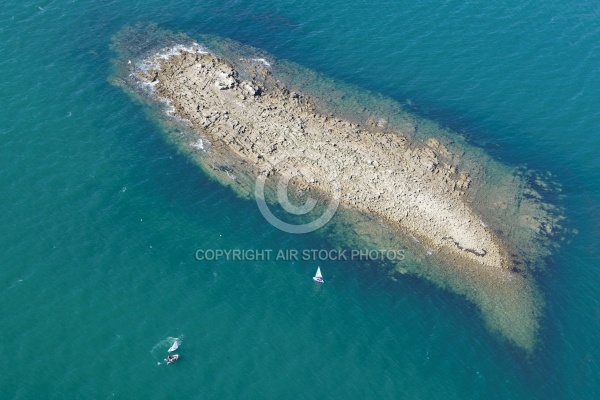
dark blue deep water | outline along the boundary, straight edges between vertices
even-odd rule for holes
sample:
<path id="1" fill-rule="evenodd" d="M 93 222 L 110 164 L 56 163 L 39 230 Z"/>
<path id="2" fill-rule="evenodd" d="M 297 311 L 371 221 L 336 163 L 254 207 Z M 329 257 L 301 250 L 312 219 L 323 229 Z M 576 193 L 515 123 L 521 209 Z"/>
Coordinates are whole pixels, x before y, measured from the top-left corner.
<path id="1" fill-rule="evenodd" d="M 180 398 L 184 399 L 353 398 L 458 399 L 597 399 L 600 395 L 600 58 L 600 3 L 588 0 L 515 1 L 437 0 L 426 2 L 377 1 L 144 1 L 4 1 L 0 13 L 0 294 L 0 398 L 7 399 Z M 538 348 L 528 356 L 486 329 L 475 307 L 460 297 L 408 276 L 396 282 L 369 272 L 372 266 L 340 263 L 322 265 L 334 278 L 325 287 L 313 285 L 314 263 L 278 261 L 200 263 L 193 258 L 197 248 L 311 248 L 327 246 L 319 234 L 292 236 L 276 230 L 263 219 L 254 202 L 236 197 L 232 191 L 215 183 L 164 139 L 161 130 L 140 105 L 111 83 L 111 37 L 126 25 L 151 22 L 188 35 L 212 34 L 237 40 L 327 75 L 407 104 L 419 114 L 452 128 L 502 162 L 548 173 L 562 186 L 561 203 L 573 234 L 561 243 L 538 280 L 546 304 Z M 162 361 L 172 337 L 182 338 L 181 361 L 167 367 Z"/>

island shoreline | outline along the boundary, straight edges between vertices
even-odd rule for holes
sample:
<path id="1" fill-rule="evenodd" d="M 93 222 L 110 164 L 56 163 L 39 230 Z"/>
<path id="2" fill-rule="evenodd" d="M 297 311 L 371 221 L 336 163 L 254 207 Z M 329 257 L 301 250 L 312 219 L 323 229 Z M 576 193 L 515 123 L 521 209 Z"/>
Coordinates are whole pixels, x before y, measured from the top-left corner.
<path id="1" fill-rule="evenodd" d="M 436 249 L 433 256 L 455 272 L 440 269 L 438 277 L 424 276 L 438 284 L 445 282 L 453 291 L 463 294 L 479 306 L 488 324 L 504 307 L 490 312 L 476 287 L 490 286 L 483 291 L 490 293 L 492 286 L 502 282 L 505 297 L 523 304 L 513 307 L 524 315 L 494 327 L 511 341 L 528 350 L 533 348 L 540 315 L 539 298 L 529 269 L 525 267 L 528 255 L 505 238 L 498 235 L 494 226 L 483 221 L 477 210 L 469 207 L 469 201 L 477 200 L 480 182 L 471 180 L 468 171 L 461 171 L 453 153 L 435 136 L 420 142 L 386 125 L 386 121 L 374 118 L 363 123 L 341 119 L 332 114 L 320 114 L 310 95 L 290 90 L 272 74 L 270 62 L 256 58 L 240 61 L 245 64 L 241 71 L 217 53 L 195 43 L 162 49 L 127 66 L 129 82 L 123 86 L 143 88 L 146 96 L 162 102 L 169 118 L 174 118 L 199 136 L 193 140 L 188 138 L 180 142 L 218 180 L 247 195 L 252 193 L 253 179 L 282 161 L 276 156 L 286 150 L 285 143 L 291 138 L 305 148 L 303 152 L 287 152 L 283 158 L 302 158 L 307 150 L 335 159 L 334 163 L 317 164 L 318 168 L 334 171 L 348 179 L 362 176 L 361 185 L 371 188 L 342 199 L 342 207 L 385 221 L 419 242 L 419 246 Z M 382 177 L 371 186 L 372 174 L 393 164 L 408 164 L 411 173 Z M 409 207 L 400 207 L 393 188 L 373 193 L 371 187 L 380 188 L 391 179 L 395 185 L 409 187 L 403 199 L 409 196 Z M 311 148 L 308 142 L 298 139 L 306 135 L 314 140 L 316 131 L 331 130 L 332 135 L 320 134 L 321 147 Z M 344 165 L 344 160 L 352 157 L 349 150 L 361 152 L 366 162 L 356 159 L 354 165 Z M 429 235 L 430 230 L 445 230 L 454 234 L 468 232 L 457 239 L 444 233 Z M 433 222 L 426 218 L 439 207 L 446 213 Z M 509 332 L 518 321 L 522 322 L 530 314 L 519 334 Z M 269 125 L 286 126 L 291 135 L 281 135 Z M 269 113 L 269 118 L 243 119 L 248 115 L 260 115 L 256 110 Z M 191 92 L 190 87 L 198 86 L 198 76 L 205 80 L 202 89 Z M 318 184 L 313 189 L 327 196 L 327 186 Z M 253 111 L 240 112 L 236 104 L 254 107 Z M 435 199 L 424 211 L 417 208 L 428 199 Z M 389 147 L 401 152 L 387 161 Z M 411 220 L 405 212 L 412 213 L 415 207 L 417 216 Z M 456 280 L 470 282 L 462 289 Z M 348 185 L 344 189 L 350 193 L 357 185 Z M 495 301 L 508 304 L 501 295 Z M 416 176 L 418 183 L 412 186 L 410 180 Z M 336 152 L 344 155 L 336 158 L 332 155 Z M 294 168 L 302 168 L 301 164 L 295 163 Z M 427 225 L 425 229 L 418 229 L 419 225 Z M 335 170 L 340 165 L 347 169 Z"/>

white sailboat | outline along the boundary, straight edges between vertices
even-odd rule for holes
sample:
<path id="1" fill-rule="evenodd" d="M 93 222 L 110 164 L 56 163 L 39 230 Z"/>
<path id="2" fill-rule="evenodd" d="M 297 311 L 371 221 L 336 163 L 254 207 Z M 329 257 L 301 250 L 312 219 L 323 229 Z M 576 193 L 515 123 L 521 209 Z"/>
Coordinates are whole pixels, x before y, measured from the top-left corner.
<path id="1" fill-rule="evenodd" d="M 318 267 L 316 274 L 313 278 L 314 281 L 320 283 L 324 283 L 321 272 L 320 267 Z"/>
<path id="2" fill-rule="evenodd" d="M 172 345 L 168 350 L 168 352 L 172 352 L 178 349 L 179 345 L 179 340 L 177 339 L 175 339 L 173 344 Z"/>

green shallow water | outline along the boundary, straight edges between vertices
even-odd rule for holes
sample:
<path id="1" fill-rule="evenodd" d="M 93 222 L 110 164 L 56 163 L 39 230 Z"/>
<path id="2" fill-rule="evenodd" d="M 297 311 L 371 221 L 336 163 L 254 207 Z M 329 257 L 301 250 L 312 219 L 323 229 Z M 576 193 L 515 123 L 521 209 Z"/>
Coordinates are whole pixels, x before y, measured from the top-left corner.
<path id="1" fill-rule="evenodd" d="M 384 121 L 390 130 L 398 130 L 413 138 L 412 146 L 425 146 L 430 140 L 439 140 L 445 150 L 437 152 L 440 159 L 450 162 L 469 175 L 471 189 L 462 197 L 473 206 L 482 222 L 498 233 L 516 259 L 514 267 L 519 271 L 543 270 L 543 260 L 551 244 L 545 234 L 536 234 L 527 220 L 539 221 L 542 232 L 556 231 L 550 241 L 560 241 L 564 234 L 560 228 L 561 209 L 531 197 L 535 193 L 529 185 L 546 186 L 547 177 L 535 178 L 536 173 L 516 170 L 493 160 L 479 149 L 466 144 L 460 136 L 431 121 L 406 111 L 405 107 L 389 98 L 367 92 L 363 89 L 321 75 L 292 62 L 279 60 L 261 50 L 242 45 L 229 39 L 203 35 L 196 38 L 200 46 L 191 38 L 162 29 L 154 25 L 138 25 L 125 28 L 113 37 L 111 46 L 115 51 L 115 75 L 110 81 L 147 106 L 148 115 L 166 132 L 165 137 L 193 160 L 211 177 L 246 197 L 253 199 L 259 189 L 246 164 L 237 164 L 231 154 L 220 155 L 209 138 L 190 131 L 188 124 L 170 117 L 173 110 L 170 103 L 152 100 L 148 85 L 134 77 L 156 66 L 158 60 L 184 47 L 191 51 L 198 46 L 221 55 L 234 64 L 242 76 L 253 74 L 252 70 L 258 69 L 257 81 L 264 87 L 284 84 L 292 91 L 298 91 L 309 96 L 322 115 L 334 114 L 367 125 L 372 121 Z M 392 274 L 407 273 L 425 278 L 438 286 L 462 295 L 478 307 L 487 326 L 527 352 L 535 351 L 540 315 L 544 303 L 531 281 L 521 275 L 490 275 L 464 264 L 453 265 L 414 237 L 395 230 L 378 219 L 347 210 L 338 209 L 333 218 L 317 233 L 349 249 L 351 259 L 367 249 L 403 249 L 400 261 L 384 263 Z M 269 221 L 276 217 L 289 222 L 291 213 L 266 205 L 261 211 Z M 305 221 L 322 219 L 329 201 L 303 217 Z M 272 203 L 283 204 L 283 198 L 274 194 L 265 196 Z M 261 68 L 269 67 L 271 77 L 263 83 Z M 537 196 L 555 197 L 560 191 L 550 189 Z M 286 170 L 287 160 L 276 165 L 277 170 Z M 277 185 L 275 176 L 266 179 L 268 185 Z M 272 207 L 279 217 L 264 214 Z M 527 179 L 524 172 L 533 176 Z M 310 257 L 302 256 L 306 262 Z"/>
<path id="2" fill-rule="evenodd" d="M 359 2 L 170 2 L 5 2 L 0 21 L 1 58 L 0 193 L 2 261 L 0 271 L 0 349 L 6 358 L 1 367 L 0 390 L 5 398 L 338 398 L 596 398 L 600 387 L 600 350 L 596 344 L 600 323 L 598 252 L 600 228 L 598 158 L 599 37 L 598 6 L 592 2 L 554 1 L 543 4 L 511 1 L 494 6 L 481 2 L 438 1 L 414 5 L 383 2 L 368 6 Z M 275 230 L 262 218 L 254 202 L 239 198 L 210 179 L 165 141 L 156 124 L 148 119 L 143 109 L 107 81 L 111 71 L 109 40 L 122 26 L 139 21 L 155 22 L 175 31 L 230 37 L 325 74 L 410 104 L 417 112 L 465 134 L 467 139 L 506 163 L 550 172 L 563 186 L 564 204 L 571 227 L 579 231 L 548 260 L 547 270 L 538 279 L 547 303 L 538 350 L 529 358 L 487 331 L 475 307 L 460 297 L 408 276 L 394 283 L 367 263 L 322 263 L 329 284 L 320 287 L 312 284 L 313 262 L 198 262 L 193 258 L 197 248 L 327 248 L 334 245 L 318 234 L 291 236 Z M 167 350 L 166 338 L 183 336 L 180 362 L 170 366 L 158 365 Z"/>

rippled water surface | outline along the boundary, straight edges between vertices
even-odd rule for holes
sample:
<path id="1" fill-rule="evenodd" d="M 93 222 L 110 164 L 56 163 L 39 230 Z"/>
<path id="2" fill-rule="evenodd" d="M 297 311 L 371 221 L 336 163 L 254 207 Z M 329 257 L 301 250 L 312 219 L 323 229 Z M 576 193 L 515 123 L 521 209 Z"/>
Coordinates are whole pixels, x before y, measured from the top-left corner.
<path id="1" fill-rule="evenodd" d="M 1 260 L 0 267 L 0 350 L 5 358 L 0 371 L 2 398 L 26 399 L 49 398 L 400 398 L 595 399 L 600 391 L 600 348 L 596 345 L 600 322 L 598 255 L 600 229 L 599 192 L 600 7 L 593 1 L 497 2 L 440 0 L 423 3 L 336 1 L 200 1 L 44 1 L 38 2 L 6 0 L 0 18 L 0 160 Z M 316 264 L 299 261 L 199 262 L 193 258 L 197 248 L 326 248 L 331 245 L 319 234 L 291 236 L 276 230 L 265 221 L 253 203 L 212 181 L 168 143 L 141 106 L 107 81 L 111 73 L 110 38 L 127 24 L 150 22 L 191 35 L 214 34 L 262 48 L 276 56 L 407 104 L 416 112 L 464 134 L 468 140 L 504 162 L 550 173 L 560 183 L 569 226 L 577 231 L 548 261 L 548 270 L 538 278 L 547 303 L 537 351 L 528 357 L 485 328 L 476 308 L 463 299 L 410 276 L 393 283 L 368 263 L 321 263 L 329 283 L 316 287 L 310 279 Z M 167 367 L 162 361 L 173 336 L 182 338 L 180 362 Z"/>

